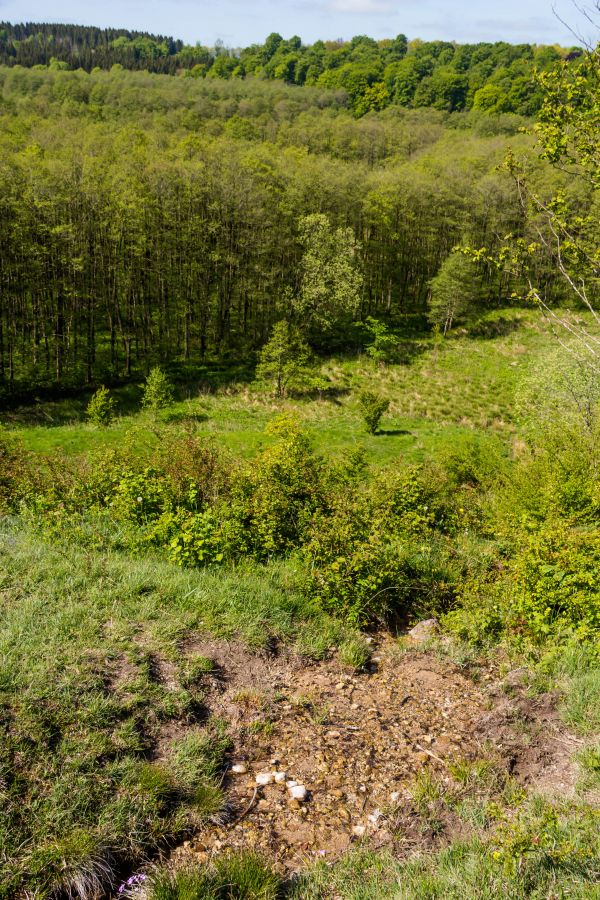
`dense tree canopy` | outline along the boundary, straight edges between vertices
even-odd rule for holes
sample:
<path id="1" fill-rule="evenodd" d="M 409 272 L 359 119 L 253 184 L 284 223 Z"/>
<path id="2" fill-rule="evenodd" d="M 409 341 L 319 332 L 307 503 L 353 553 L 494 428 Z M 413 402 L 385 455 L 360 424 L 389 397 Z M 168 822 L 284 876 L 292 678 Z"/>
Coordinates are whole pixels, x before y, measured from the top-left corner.
<path id="1" fill-rule="evenodd" d="M 502 42 L 459 45 L 453 42 L 409 40 L 404 35 L 377 41 L 362 34 L 349 41 L 320 41 L 305 46 L 297 35 L 287 39 L 276 33 L 269 34 L 263 45 L 252 45 L 243 49 L 228 49 L 219 44 L 213 48 L 186 45 L 172 38 L 125 30 L 90 28 L 79 26 L 29 23 L 17 25 L 0 23 L 0 64 L 10 65 L 62 67 L 90 71 L 93 67 L 110 68 L 113 64 L 156 72 L 223 79 L 243 79 L 249 76 L 276 80 L 295 85 L 312 85 L 343 90 L 356 117 L 392 104 L 411 107 L 431 107 L 449 111 L 475 108 L 489 112 L 512 112 L 532 116 L 541 106 L 542 94 L 532 78 L 535 69 L 547 70 L 558 60 L 579 53 L 554 46 L 514 45 Z"/>
<path id="2" fill-rule="evenodd" d="M 294 297 L 299 321 L 315 311 L 311 340 L 319 347 L 318 329 L 337 325 L 336 341 L 350 339 L 349 322 L 373 315 L 393 320 L 426 313 L 431 281 L 455 246 L 467 235 L 474 246 L 500 247 L 504 235 L 533 233 L 509 178 L 496 171 L 510 145 L 518 155 L 528 154 L 532 138 L 518 132 L 526 120 L 515 116 L 390 108 L 355 119 L 342 91 L 315 86 L 298 89 L 276 81 L 173 78 L 141 72 L 72 71 L 0 67 L 0 383 L 3 393 L 43 385 L 100 384 L 145 373 L 154 365 L 182 364 L 231 353 L 248 360 L 263 345 L 275 323 L 292 312 Z M 588 190 L 539 159 L 531 168 L 529 180 L 548 199 L 563 189 L 581 204 Z M 479 308 L 510 296 L 514 283 L 484 262 L 477 274 Z M 536 283 L 549 305 L 560 299 L 563 284 L 542 254 L 532 261 Z"/>

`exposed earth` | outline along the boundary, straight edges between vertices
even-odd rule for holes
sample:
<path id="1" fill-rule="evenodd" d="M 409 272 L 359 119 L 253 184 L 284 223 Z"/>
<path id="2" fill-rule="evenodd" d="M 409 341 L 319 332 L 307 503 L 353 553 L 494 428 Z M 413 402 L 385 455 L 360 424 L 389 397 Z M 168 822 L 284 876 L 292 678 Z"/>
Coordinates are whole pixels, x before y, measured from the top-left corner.
<path id="1" fill-rule="evenodd" d="M 424 778 L 444 786 L 453 784 L 453 763 L 487 759 L 495 770 L 499 790 L 510 775 L 514 782 L 544 793 L 569 794 L 574 788 L 577 773 L 569 758 L 580 742 L 563 730 L 551 695 L 527 699 L 518 670 L 500 679 L 497 672 L 482 665 L 464 669 L 442 654 L 422 647 L 420 639 L 404 647 L 388 635 L 373 637 L 371 661 L 366 671 L 354 674 L 332 658 L 315 664 L 284 652 L 255 654 L 236 642 L 198 640 L 184 648 L 187 655 L 211 658 L 215 669 L 206 678 L 205 701 L 209 714 L 227 721 L 234 744 L 224 782 L 228 806 L 222 820 L 211 823 L 172 853 L 172 865 L 207 861 L 226 850 L 255 850 L 285 871 L 294 872 L 317 856 L 332 861 L 344 853 L 354 841 L 368 841 L 371 847 L 387 846 L 397 855 L 444 844 L 468 833 L 470 824 L 446 806 L 415 802 L 415 779 Z M 305 800 L 293 799 L 290 780 L 307 790 Z"/>

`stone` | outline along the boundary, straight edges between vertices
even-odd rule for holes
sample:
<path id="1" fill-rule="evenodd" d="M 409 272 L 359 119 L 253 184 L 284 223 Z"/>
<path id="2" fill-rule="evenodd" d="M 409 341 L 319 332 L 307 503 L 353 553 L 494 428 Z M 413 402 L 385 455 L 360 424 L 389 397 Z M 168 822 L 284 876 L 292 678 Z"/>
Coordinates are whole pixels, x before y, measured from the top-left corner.
<path id="1" fill-rule="evenodd" d="M 257 786 L 265 786 L 273 783 L 274 779 L 273 773 L 269 772 L 264 772 L 256 775 L 255 781 Z"/>
<path id="2" fill-rule="evenodd" d="M 363 837 L 366 831 L 366 827 L 362 825 L 357 825 L 353 826 L 352 832 L 355 837 Z"/>
<path id="3" fill-rule="evenodd" d="M 246 774 L 248 770 L 246 764 L 236 764 L 231 767 L 231 773 L 238 775 Z"/>
<path id="4" fill-rule="evenodd" d="M 408 632 L 407 637 L 413 644 L 419 645 L 427 643 L 439 632 L 439 624 L 437 619 L 432 618 L 421 622 L 420 622 Z"/>
<path id="5" fill-rule="evenodd" d="M 277 771 L 273 773 L 274 782 L 279 784 L 285 783 L 287 778 L 287 773 L 282 771 Z"/>
<path id="6" fill-rule="evenodd" d="M 305 786 L 301 784 L 296 784 L 289 788 L 291 798 L 300 802 L 306 800 L 308 794 L 307 790 Z"/>

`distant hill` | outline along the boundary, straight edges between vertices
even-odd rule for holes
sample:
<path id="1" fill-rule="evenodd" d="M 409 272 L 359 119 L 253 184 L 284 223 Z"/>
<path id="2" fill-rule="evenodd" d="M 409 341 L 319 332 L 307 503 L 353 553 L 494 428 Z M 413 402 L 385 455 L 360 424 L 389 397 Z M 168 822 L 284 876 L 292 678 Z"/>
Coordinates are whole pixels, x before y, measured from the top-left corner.
<path id="1" fill-rule="evenodd" d="M 581 55 L 581 49 L 542 45 L 497 43 L 460 44 L 444 41 L 408 40 L 405 35 L 378 41 L 362 34 L 346 42 L 319 41 L 305 46 L 297 35 L 287 39 L 274 32 L 261 44 L 242 49 L 212 48 L 185 45 L 174 38 L 133 31 L 58 24 L 0 24 L 0 64 L 91 70 L 95 67 L 109 69 L 116 64 L 127 69 L 223 79 L 242 79 L 248 76 L 278 80 L 295 85 L 313 85 L 344 90 L 357 117 L 393 104 L 409 107 L 429 107 L 450 111 L 475 108 L 486 112 L 534 115 L 540 107 L 540 94 L 533 76 L 535 69 L 548 69 L 561 60 L 570 61 Z"/>
<path id="2" fill-rule="evenodd" d="M 0 27 L 0 63 L 7 65 L 21 65 L 27 67 L 62 64 L 70 69 L 82 68 L 88 71 L 95 67 L 108 69 L 117 63 L 128 69 L 171 74 L 198 64 L 209 64 L 212 58 L 205 48 L 185 47 L 182 41 L 159 35 L 122 29 L 102 29 L 94 27 L 60 24 L 35 23 L 15 24 L 1 22 Z"/>

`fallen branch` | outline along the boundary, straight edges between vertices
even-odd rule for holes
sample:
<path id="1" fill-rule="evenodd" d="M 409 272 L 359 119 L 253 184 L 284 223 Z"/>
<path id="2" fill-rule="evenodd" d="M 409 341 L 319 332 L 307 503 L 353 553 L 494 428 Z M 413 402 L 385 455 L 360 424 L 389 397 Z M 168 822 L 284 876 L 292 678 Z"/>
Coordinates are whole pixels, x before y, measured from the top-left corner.
<path id="1" fill-rule="evenodd" d="M 258 787 L 255 787 L 253 795 L 249 803 L 239 816 L 230 823 L 231 827 L 236 825 L 246 817 L 253 807 L 257 797 L 258 793 Z"/>

